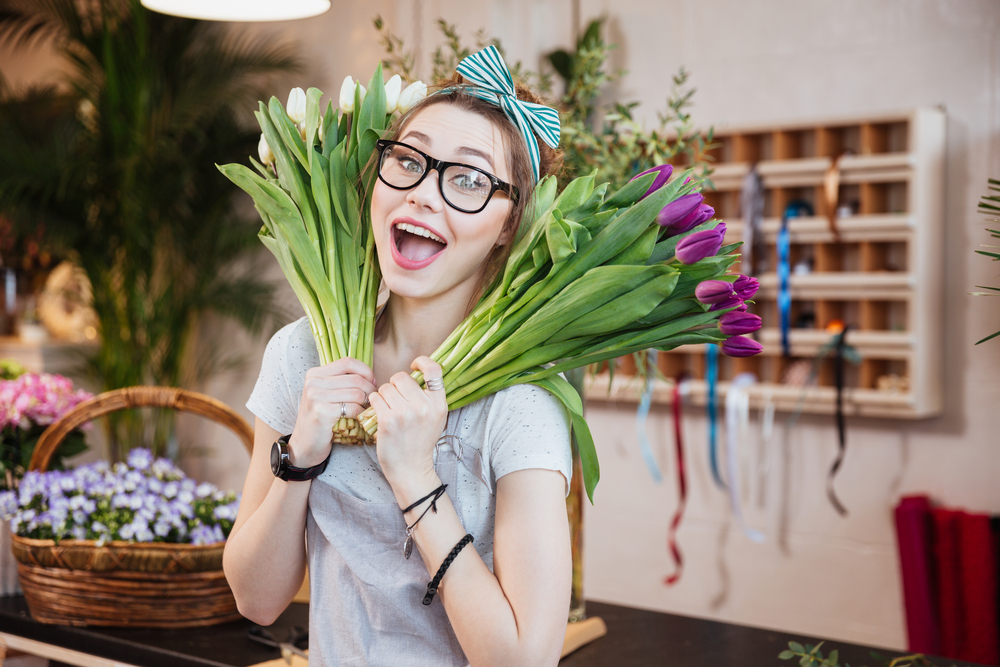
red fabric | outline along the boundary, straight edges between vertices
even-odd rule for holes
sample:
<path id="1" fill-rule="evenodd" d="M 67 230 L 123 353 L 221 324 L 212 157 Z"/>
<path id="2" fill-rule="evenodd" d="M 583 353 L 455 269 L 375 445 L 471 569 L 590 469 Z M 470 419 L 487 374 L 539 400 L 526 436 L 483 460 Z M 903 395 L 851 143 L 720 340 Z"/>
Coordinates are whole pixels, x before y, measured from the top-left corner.
<path id="1" fill-rule="evenodd" d="M 912 653 L 942 654 L 941 641 L 934 597 L 933 576 L 933 557 L 931 551 L 930 500 L 925 496 L 903 497 L 894 511 L 902 577 L 908 639 L 908 650 Z"/>
<path id="2" fill-rule="evenodd" d="M 938 598 L 938 616 L 940 620 L 941 640 L 941 656 L 957 658 L 962 649 L 962 627 L 964 623 L 964 611 L 960 596 L 957 523 L 960 512 L 946 509 L 934 509 L 931 513 L 933 519 Z"/>
<path id="3" fill-rule="evenodd" d="M 996 564 L 989 515 L 962 513 L 957 523 L 960 547 L 958 556 L 959 562 L 959 583 L 964 609 L 964 621 L 962 651 L 953 657 L 962 660 L 996 666 L 1000 660 L 997 632 L 996 585 Z"/>

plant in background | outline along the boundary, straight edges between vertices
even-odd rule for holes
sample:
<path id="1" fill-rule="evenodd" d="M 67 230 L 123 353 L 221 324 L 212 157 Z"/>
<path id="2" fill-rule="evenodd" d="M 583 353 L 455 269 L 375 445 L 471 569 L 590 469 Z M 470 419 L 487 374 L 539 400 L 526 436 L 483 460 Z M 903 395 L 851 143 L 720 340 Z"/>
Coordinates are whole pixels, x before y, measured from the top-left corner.
<path id="1" fill-rule="evenodd" d="M 36 87 L 15 94 L 8 89 L 0 101 L 0 145 L 4 145 L 4 160 L 0 161 L 0 210 L 20 231 L 44 227 L 55 252 L 73 259 L 86 273 L 92 286 L 101 344 L 87 366 L 101 390 L 147 384 L 193 387 L 211 374 L 237 365 L 241 359 L 200 325 L 210 316 L 233 320 L 253 333 L 284 316 L 274 303 L 275 287 L 262 276 L 255 233 L 259 223 L 233 208 L 235 192 L 213 166 L 219 161 L 235 161 L 255 152 L 259 135 L 248 127 L 247 104 L 261 98 L 275 76 L 298 70 L 299 64 L 289 49 L 264 37 L 253 39 L 216 24 L 172 17 L 148 11 L 135 0 L 98 0 L 82 3 L 71 0 L 0 0 L 0 35 L 19 47 L 49 37 L 68 71 L 60 86 Z M 128 448 L 144 444 L 163 454 L 172 435 L 173 412 L 160 411 L 152 415 L 122 412 L 108 417 L 112 459 L 121 460 Z"/>
<path id="2" fill-rule="evenodd" d="M 788 649 L 781 652 L 778 657 L 782 660 L 798 660 L 800 667 L 841 667 L 839 660 L 839 652 L 834 648 L 825 659 L 820 649 L 825 642 L 820 642 L 816 645 L 808 644 L 804 645 L 790 640 Z M 908 655 L 887 659 L 872 651 L 872 657 L 878 660 L 886 667 L 936 667 L 936 665 L 921 654 Z M 845 663 L 842 667 L 851 667 Z"/>
<path id="3" fill-rule="evenodd" d="M 1000 215 L 1000 195 L 984 195 L 978 205 L 979 211 L 984 214 L 991 215 Z M 988 286 L 976 286 L 981 289 L 991 290 L 988 292 L 973 292 L 974 295 L 996 295 L 995 292 L 1000 292 L 1000 288 Z M 1000 180 L 988 179 L 988 190 L 1000 193 Z M 978 254 L 990 257 L 995 261 L 1000 260 L 1000 253 L 991 251 L 976 250 Z M 1000 330 L 980 340 L 976 344 L 982 343 L 1000 335 Z M 1000 238 L 1000 230 L 987 228 L 993 238 Z M 999 218 L 991 218 L 987 222 L 995 223 L 1000 222 Z M 997 246 L 984 246 L 991 248 L 997 248 Z"/>
<path id="4" fill-rule="evenodd" d="M 238 512 L 239 499 L 234 493 L 221 491 L 212 484 L 194 482 L 166 458 L 154 459 L 151 450 L 137 448 L 130 451 L 127 462 L 112 465 L 105 461 L 77 467 L 69 471 L 30 472 L 25 475 L 18 491 L 0 492 L 0 516 L 10 519 L 11 531 L 22 537 L 34 539 L 69 540 L 94 540 L 100 545 L 111 541 L 211 544 L 226 541 Z"/>
<path id="5" fill-rule="evenodd" d="M 38 374 L 23 372 L 14 379 L 0 380 L 0 489 L 15 489 L 24 475 L 38 440 L 47 427 L 78 404 L 92 398 L 92 394 L 82 390 L 74 390 L 72 382 L 63 376 L 50 374 Z M 76 429 L 65 438 L 56 451 L 52 466 L 56 470 L 62 469 L 64 460 L 86 450 L 87 446 L 82 429 Z"/>

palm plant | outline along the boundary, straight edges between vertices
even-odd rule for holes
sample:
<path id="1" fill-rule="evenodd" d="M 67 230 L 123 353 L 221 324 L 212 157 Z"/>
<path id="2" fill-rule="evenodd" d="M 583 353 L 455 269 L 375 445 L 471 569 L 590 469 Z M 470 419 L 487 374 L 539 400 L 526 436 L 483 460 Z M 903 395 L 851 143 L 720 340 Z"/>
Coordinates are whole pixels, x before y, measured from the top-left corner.
<path id="1" fill-rule="evenodd" d="M 144 9 L 137 0 L 0 0 L 0 37 L 23 49 L 37 39 L 50 39 L 69 71 L 64 80 L 19 92 L 0 90 L 0 141 L 6 157 L 0 164 L 0 212 L 23 229 L 45 224 L 49 242 L 84 268 L 92 284 L 101 341 L 86 365 L 104 390 L 142 384 L 191 386 L 240 360 L 230 351 L 222 352 L 218 340 L 198 333 L 208 315 L 233 320 L 255 334 L 280 316 L 273 285 L 261 277 L 255 217 L 234 209 L 234 191 L 214 164 L 241 160 L 254 151 L 259 138 L 251 119 L 239 115 L 266 95 L 275 76 L 299 70 L 300 63 L 289 47 L 243 36 L 218 25 L 157 14 Z M 120 460 L 129 447 L 144 444 L 162 455 L 173 431 L 169 414 L 148 416 L 119 413 L 123 417 L 108 426 L 112 458 Z"/>

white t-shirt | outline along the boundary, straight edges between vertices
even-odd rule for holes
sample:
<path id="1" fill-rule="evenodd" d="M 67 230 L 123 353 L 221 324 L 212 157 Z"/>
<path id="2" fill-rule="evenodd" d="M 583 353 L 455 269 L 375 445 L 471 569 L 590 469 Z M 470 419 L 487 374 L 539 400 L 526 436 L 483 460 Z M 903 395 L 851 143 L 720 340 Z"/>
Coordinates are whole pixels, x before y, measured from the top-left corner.
<path id="1" fill-rule="evenodd" d="M 532 385 L 516 385 L 449 412 L 445 435 L 456 436 L 442 441 L 439 450 L 446 451 L 453 442 L 461 455 L 455 489 L 449 489 L 449 494 L 467 532 L 474 535 L 476 549 L 492 570 L 496 480 L 509 473 L 524 469 L 548 469 L 561 472 L 565 478 L 567 495 L 572 472 L 568 416 L 560 402 L 546 390 Z M 264 354 L 260 376 L 247 404 L 248 409 L 270 427 L 283 434 L 292 433 L 307 371 L 321 364 L 308 320 L 304 317 L 280 329 L 269 342 Z M 394 495 L 379 467 L 372 447 L 335 445 L 326 472 L 312 482 L 329 485 L 360 500 L 379 503 L 394 502 Z"/>

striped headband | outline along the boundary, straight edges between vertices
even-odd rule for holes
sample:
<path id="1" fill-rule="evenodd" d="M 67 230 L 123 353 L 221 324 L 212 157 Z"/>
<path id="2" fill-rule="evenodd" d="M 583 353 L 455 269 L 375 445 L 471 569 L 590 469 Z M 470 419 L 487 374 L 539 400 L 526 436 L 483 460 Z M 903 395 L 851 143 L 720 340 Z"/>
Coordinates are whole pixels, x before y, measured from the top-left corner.
<path id="1" fill-rule="evenodd" d="M 492 45 L 463 59 L 456 68 L 458 73 L 473 84 L 460 87 L 464 92 L 500 107 L 517 126 L 524 137 L 528 150 L 535 182 L 539 180 L 540 153 L 535 133 L 550 147 L 557 149 L 560 135 L 560 124 L 558 112 L 550 107 L 517 99 L 513 81 L 508 68 L 496 47 Z M 442 89 L 439 94 L 450 93 L 459 87 Z"/>

